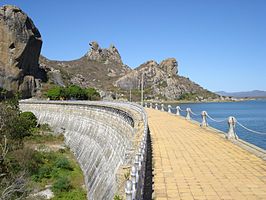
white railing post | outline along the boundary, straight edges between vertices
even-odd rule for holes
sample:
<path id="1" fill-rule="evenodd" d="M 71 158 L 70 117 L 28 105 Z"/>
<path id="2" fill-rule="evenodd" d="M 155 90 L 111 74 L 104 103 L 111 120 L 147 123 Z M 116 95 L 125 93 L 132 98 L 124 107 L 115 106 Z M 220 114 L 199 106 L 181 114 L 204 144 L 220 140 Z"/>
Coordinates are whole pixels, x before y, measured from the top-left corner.
<path id="1" fill-rule="evenodd" d="M 187 112 L 186 119 L 189 120 L 191 119 L 190 115 L 191 109 L 189 108 L 187 108 L 186 111 Z"/>
<path id="2" fill-rule="evenodd" d="M 155 106 L 155 110 L 158 110 L 158 104 L 156 102 Z"/>
<path id="3" fill-rule="evenodd" d="M 136 173 L 136 182 L 138 182 L 139 176 L 138 172 L 139 164 L 139 155 L 136 155 L 135 158 L 134 167 L 135 165 Z"/>
<path id="4" fill-rule="evenodd" d="M 144 106 L 145 105 L 144 107 L 148 108 L 147 107 L 147 103 L 145 102 Z"/>
<path id="5" fill-rule="evenodd" d="M 202 111 L 201 113 L 202 119 L 201 127 L 202 126 L 203 127 L 207 127 L 208 126 L 207 119 L 207 112 L 206 111 Z"/>
<path id="6" fill-rule="evenodd" d="M 226 138 L 229 139 L 238 139 L 237 134 L 236 136 L 235 128 L 236 122 L 237 122 L 235 117 L 231 116 L 228 118 L 228 125 L 229 127 L 228 132 Z"/>
<path id="7" fill-rule="evenodd" d="M 168 113 L 171 113 L 171 105 L 168 105 Z"/>
<path id="8" fill-rule="evenodd" d="M 150 108 L 153 108 L 153 106 L 151 102 L 150 104 Z"/>
<path id="9" fill-rule="evenodd" d="M 180 116 L 180 107 L 178 106 L 176 106 L 176 111 L 177 109 L 176 114 L 176 115 Z"/>
<path id="10" fill-rule="evenodd" d="M 136 195 L 137 185 L 137 170 L 135 166 L 132 166 L 131 174 L 132 188 L 132 199 L 134 200 Z"/>
<path id="11" fill-rule="evenodd" d="M 161 111 L 164 111 L 164 104 L 161 104 Z"/>
<path id="12" fill-rule="evenodd" d="M 131 180 L 127 180 L 125 190 L 126 196 L 126 200 L 132 200 L 133 199 L 132 196 L 132 191 L 133 193 L 132 188 L 132 181 Z"/>

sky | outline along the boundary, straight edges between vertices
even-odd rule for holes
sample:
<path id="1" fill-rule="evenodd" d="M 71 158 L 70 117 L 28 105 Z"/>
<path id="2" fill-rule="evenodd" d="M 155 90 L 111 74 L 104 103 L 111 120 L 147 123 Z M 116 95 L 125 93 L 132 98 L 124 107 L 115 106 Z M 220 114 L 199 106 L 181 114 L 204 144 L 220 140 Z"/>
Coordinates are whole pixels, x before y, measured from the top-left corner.
<path id="1" fill-rule="evenodd" d="M 41 33 L 43 41 L 42 54 L 52 60 L 71 60 L 81 58 L 89 49 L 89 41 L 97 41 L 103 49 L 113 44 L 117 47 L 124 63 L 134 68 L 149 60 L 160 62 L 164 59 L 171 57 L 177 58 L 178 63 L 179 75 L 187 77 L 191 80 L 212 91 L 225 91 L 229 92 L 255 90 L 266 90 L 266 0 L 136 0 L 132 1 L 120 0 L 77 0 L 73 1 L 61 0 L 0 0 L 0 6 L 10 4 L 18 6 L 30 16 Z"/>

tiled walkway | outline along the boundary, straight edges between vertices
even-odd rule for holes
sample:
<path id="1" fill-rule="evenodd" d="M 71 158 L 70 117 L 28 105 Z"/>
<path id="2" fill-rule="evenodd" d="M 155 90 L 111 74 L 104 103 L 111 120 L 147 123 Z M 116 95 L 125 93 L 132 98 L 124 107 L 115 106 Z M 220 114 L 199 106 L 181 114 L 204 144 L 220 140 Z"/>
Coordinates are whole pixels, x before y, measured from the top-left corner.
<path id="1" fill-rule="evenodd" d="M 239 200 L 250 199 L 262 199 L 266 200 L 266 162 L 252 154 L 221 137 L 217 134 L 211 131 L 202 128 L 177 116 L 172 115 L 168 113 L 150 109 L 146 109 L 148 113 L 153 150 L 154 186 L 154 196 L 156 200 L 201 199 L 211 199 L 215 200 L 222 199 L 235 199 Z"/>

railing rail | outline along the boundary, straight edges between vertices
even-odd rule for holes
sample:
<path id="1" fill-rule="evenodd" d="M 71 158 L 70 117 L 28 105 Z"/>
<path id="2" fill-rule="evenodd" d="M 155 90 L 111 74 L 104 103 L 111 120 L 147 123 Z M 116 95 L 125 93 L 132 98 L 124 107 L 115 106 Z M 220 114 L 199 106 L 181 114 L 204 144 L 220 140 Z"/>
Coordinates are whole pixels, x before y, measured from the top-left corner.
<path id="1" fill-rule="evenodd" d="M 126 200 L 143 200 L 144 190 L 145 175 L 146 169 L 147 149 L 147 145 L 148 125 L 147 116 L 146 112 L 143 107 L 139 106 L 138 104 L 132 103 L 130 104 L 134 105 L 142 114 L 142 118 L 144 126 L 144 128 L 142 138 L 140 143 L 138 152 L 136 154 L 133 166 L 132 166 L 130 175 L 131 175 L 130 179 L 126 182 L 125 190 L 126 196 Z M 147 104 L 144 104 L 145 107 L 147 107 Z"/>

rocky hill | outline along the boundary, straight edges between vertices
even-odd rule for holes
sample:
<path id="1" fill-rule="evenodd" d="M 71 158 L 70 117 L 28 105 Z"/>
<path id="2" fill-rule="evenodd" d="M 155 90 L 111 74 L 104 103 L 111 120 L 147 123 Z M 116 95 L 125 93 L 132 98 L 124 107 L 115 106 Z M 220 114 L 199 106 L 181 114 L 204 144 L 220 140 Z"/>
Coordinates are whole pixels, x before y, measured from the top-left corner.
<path id="1" fill-rule="evenodd" d="M 210 98 L 217 98 L 217 95 L 214 94 L 195 83 L 184 77 L 178 75 L 178 65 L 176 59 L 171 58 L 164 60 L 158 64 L 157 62 L 152 60 L 145 63 L 141 65 L 137 68 L 133 70 L 126 75 L 118 79 L 115 83 L 116 86 L 127 90 L 132 89 L 136 89 L 140 88 L 141 79 L 143 75 L 144 86 L 147 99 L 159 99 L 174 100 L 179 99 L 182 95 L 187 94 L 193 95 L 194 100 L 202 100 Z"/>
<path id="2" fill-rule="evenodd" d="M 101 48 L 97 42 L 91 42 L 90 45 L 91 49 L 84 56 L 79 59 L 71 61 L 53 61 L 41 56 L 40 59 L 41 66 L 46 69 L 50 81 L 56 84 L 62 85 L 69 84 L 75 84 L 79 85 L 83 87 L 94 87 L 103 91 L 109 90 L 114 88 L 112 83 L 132 70 L 128 66 L 124 65 L 122 61 L 119 53 L 115 46 L 111 45 L 109 49 Z"/>
<path id="3" fill-rule="evenodd" d="M 0 10 L 0 87 L 13 92 L 21 91 L 24 98 L 30 97 L 37 94 L 35 93 L 41 89 L 43 92 L 53 84 L 64 86 L 70 84 L 75 84 L 84 87 L 94 87 L 99 90 L 103 97 L 114 96 L 115 93 L 119 97 L 128 98 L 130 89 L 134 100 L 139 100 L 141 77 L 143 76 L 144 81 L 145 99 L 170 100 L 176 100 L 181 98 L 185 95 L 195 100 L 201 100 L 218 98 L 219 96 L 203 88 L 197 84 L 184 77 L 178 75 L 178 65 L 176 59 L 172 58 L 164 60 L 160 63 L 153 61 L 146 62 L 135 69 L 130 68 L 124 64 L 117 48 L 113 44 L 108 48 L 103 48 L 96 42 L 91 42 L 89 51 L 79 59 L 71 61 L 56 61 L 50 60 L 42 56 L 39 58 L 42 42 L 41 35 L 29 17 L 20 9 L 14 6 L 2 6 Z"/>

